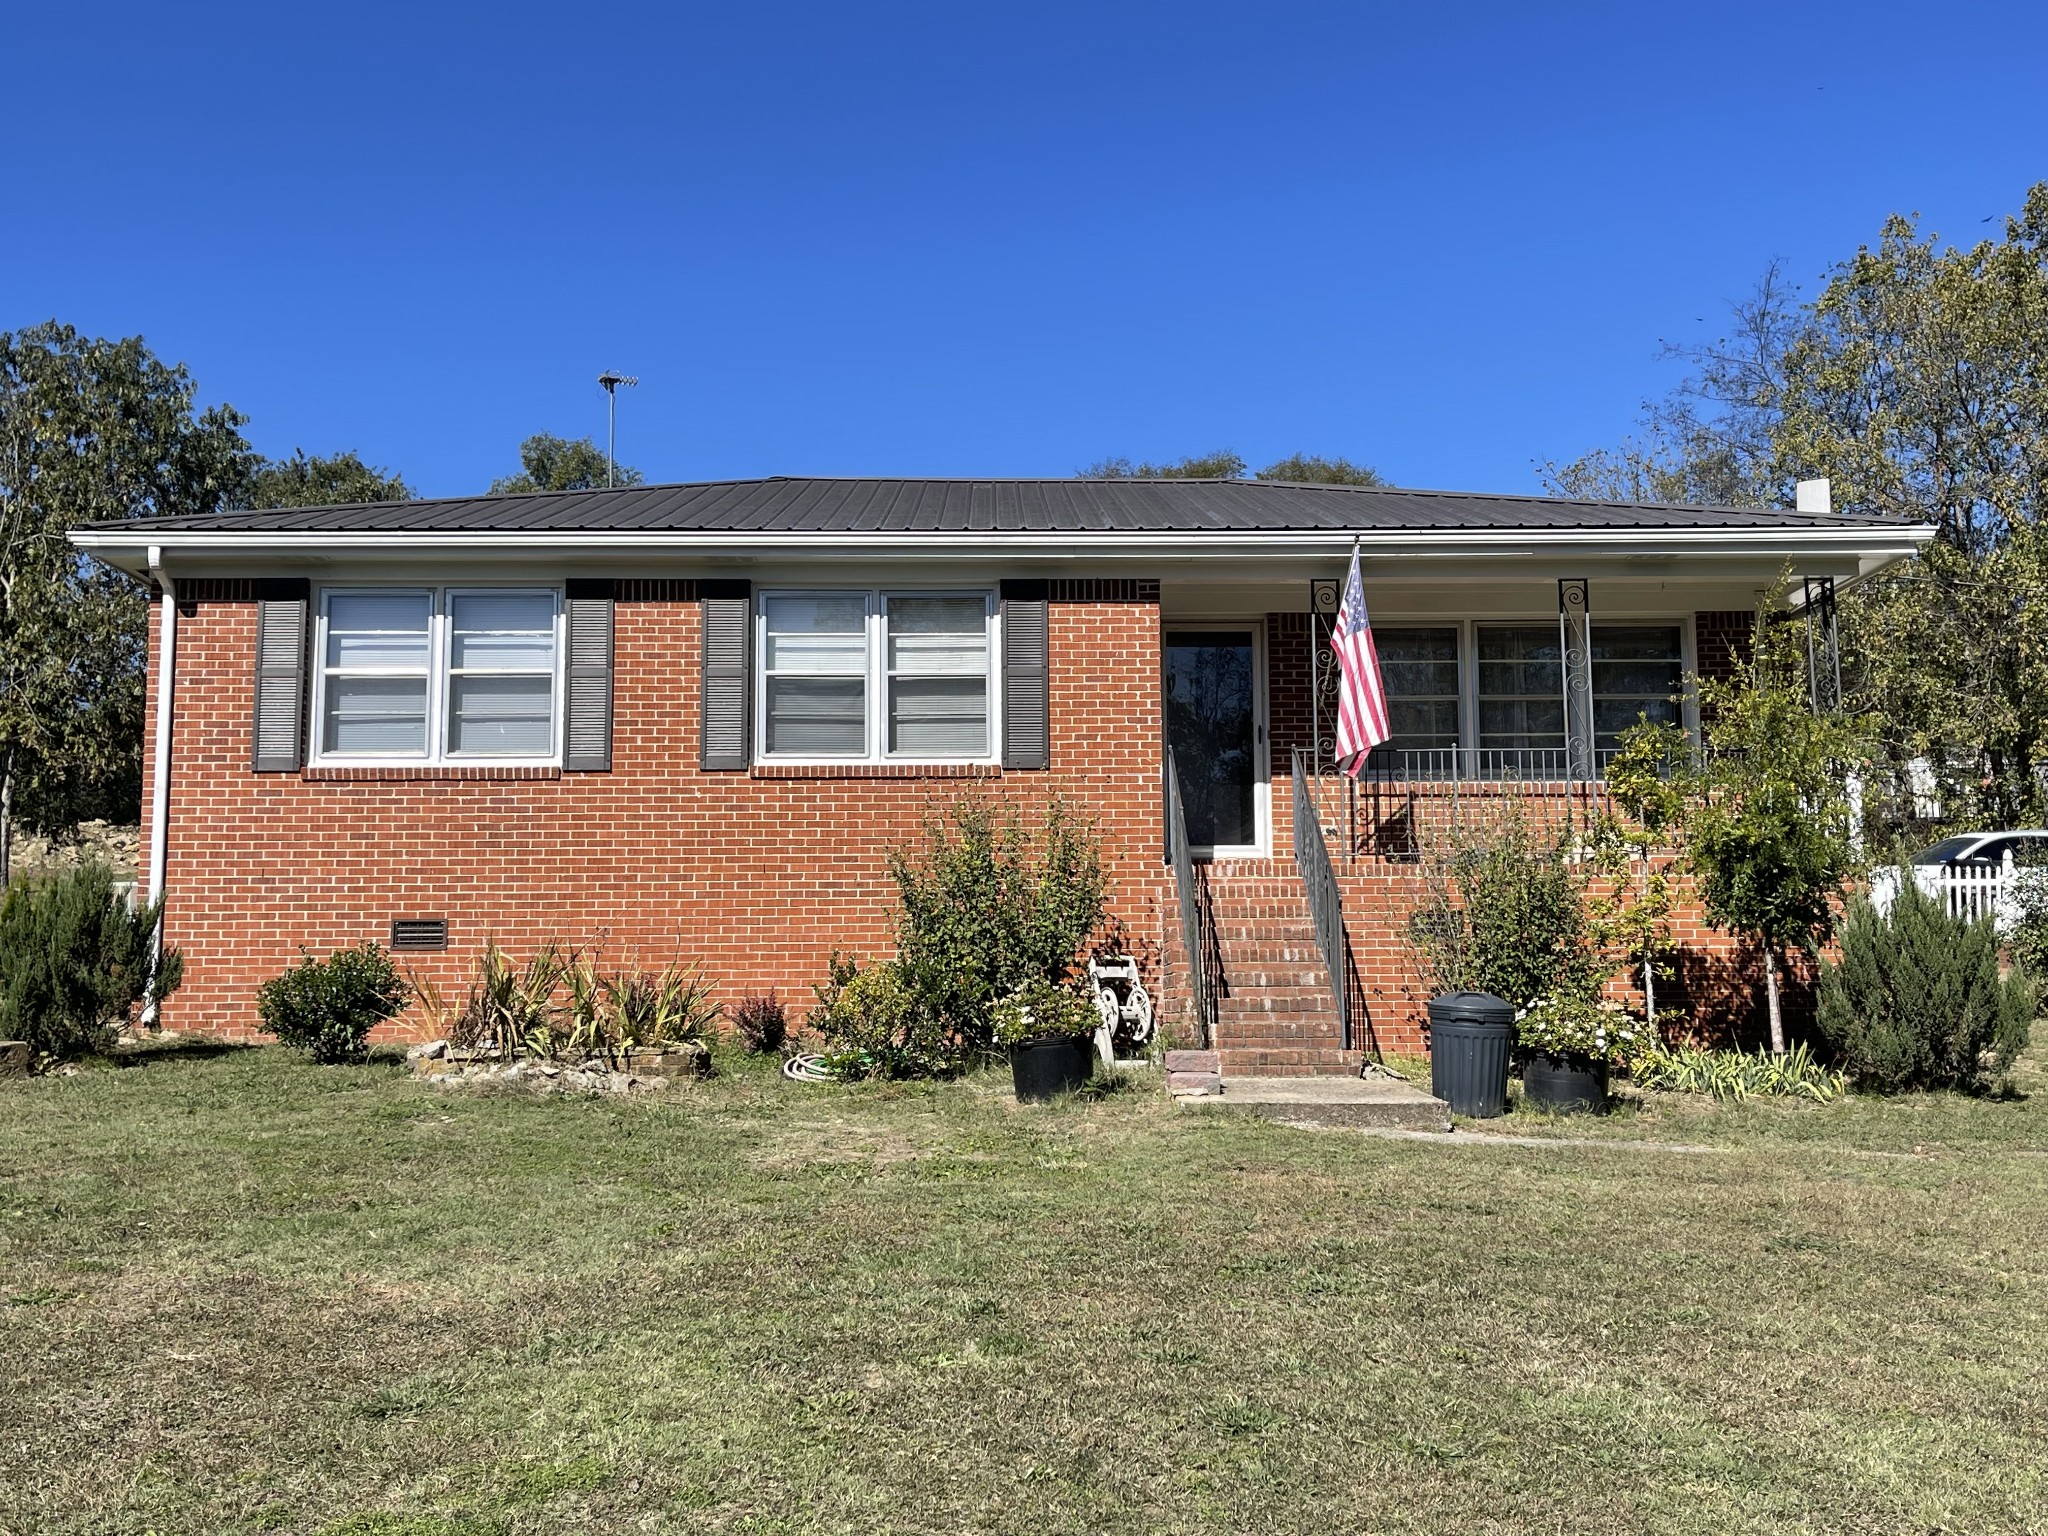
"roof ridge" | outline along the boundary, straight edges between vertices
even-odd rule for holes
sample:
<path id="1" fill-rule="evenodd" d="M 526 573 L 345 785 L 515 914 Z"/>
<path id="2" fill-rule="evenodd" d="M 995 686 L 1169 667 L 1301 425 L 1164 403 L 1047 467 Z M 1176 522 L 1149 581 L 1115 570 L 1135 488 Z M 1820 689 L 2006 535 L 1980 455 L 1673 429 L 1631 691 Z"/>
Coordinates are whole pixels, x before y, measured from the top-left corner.
<path id="1" fill-rule="evenodd" d="M 1422 487 L 1260 479 L 1255 477 L 1017 476 L 809 475 L 778 474 L 574 489 L 494 492 L 408 498 L 401 502 L 329 503 L 299 508 L 224 508 L 213 514 L 298 511 L 310 512 L 398 505 L 429 508 L 488 501 L 536 502 L 542 499 L 607 496 L 797 483 L 825 484 L 1130 486 L 1134 487 L 1223 486 L 1265 491 L 1305 491 L 1354 495 L 1391 495 L 1435 499 L 1480 500 L 1521 505 L 1572 506 L 1693 513 L 1714 512 L 1836 518 L 1846 521 L 1864 521 L 1854 513 L 1836 512 L 1821 514 L 1775 505 L 1616 499 Z"/>
<path id="2" fill-rule="evenodd" d="M 112 519 L 89 525 L 99 530 L 374 531 L 519 529 L 563 533 L 731 527 L 945 531 L 1001 530 L 1015 526 L 1071 527 L 1077 531 L 1408 528 L 1756 528 L 1833 531 L 1880 527 L 1890 519 L 1772 507 L 1717 506 L 1239 478 L 776 476 L 558 491 L 530 491 L 298 508 L 240 508 L 174 517 Z"/>

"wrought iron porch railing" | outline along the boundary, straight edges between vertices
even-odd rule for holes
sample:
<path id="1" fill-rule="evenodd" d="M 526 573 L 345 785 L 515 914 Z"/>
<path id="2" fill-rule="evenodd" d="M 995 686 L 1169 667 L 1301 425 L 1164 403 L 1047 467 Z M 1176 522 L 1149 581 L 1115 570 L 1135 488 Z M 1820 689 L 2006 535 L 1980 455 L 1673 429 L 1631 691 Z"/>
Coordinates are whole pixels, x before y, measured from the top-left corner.
<path id="1" fill-rule="evenodd" d="M 1507 783 L 1531 785 L 1560 784 L 1571 781 L 1569 753 L 1563 748 L 1505 748 L 1465 747 L 1390 750 L 1383 747 L 1369 756 L 1364 774 L 1397 782 L 1448 782 Z M 1593 753 L 1594 776 L 1602 775 L 1616 754 L 1610 747 Z"/>
<path id="2" fill-rule="evenodd" d="M 1348 978 L 1348 946 L 1340 893 L 1314 798 L 1308 788 L 1307 754 L 1300 747 L 1292 750 L 1292 813 L 1294 854 L 1341 1029 L 1343 1050 L 1353 1049 Z"/>
<path id="3" fill-rule="evenodd" d="M 1510 749 L 1456 748 L 1390 751 L 1382 747 L 1354 780 L 1327 763 L 1309 764 L 1308 792 L 1333 851 L 1340 857 L 1413 861 L 1435 840 L 1460 829 L 1514 815 L 1531 827 L 1563 834 L 1588 823 L 1610 804 L 1603 780 L 1570 777 L 1563 748 Z M 1614 753 L 1597 753 L 1596 765 L 1603 772 Z"/>
<path id="4" fill-rule="evenodd" d="M 1174 876 L 1182 939 L 1200 1043 L 1205 1050 L 1213 1045 L 1215 1016 L 1208 971 L 1209 929 L 1203 874 L 1195 863 L 1188 840 L 1179 778 L 1173 751 L 1169 746 L 1165 754 L 1164 770 L 1168 839 L 1168 860 Z"/>

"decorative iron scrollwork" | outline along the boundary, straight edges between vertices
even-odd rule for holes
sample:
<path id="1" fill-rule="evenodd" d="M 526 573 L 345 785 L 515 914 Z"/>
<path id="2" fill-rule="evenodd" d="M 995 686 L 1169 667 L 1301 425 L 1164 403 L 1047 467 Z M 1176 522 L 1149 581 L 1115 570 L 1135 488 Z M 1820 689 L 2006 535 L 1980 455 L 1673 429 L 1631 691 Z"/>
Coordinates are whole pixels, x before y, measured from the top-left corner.
<path id="1" fill-rule="evenodd" d="M 1567 778 L 1574 782 L 1588 782 L 1596 777 L 1592 693 L 1589 581 L 1584 578 L 1565 578 L 1558 581 L 1560 628 L 1563 727 Z"/>
<path id="2" fill-rule="evenodd" d="M 1815 714 L 1836 712 L 1843 708 L 1835 584 L 1834 577 L 1805 577 L 1804 582 L 1808 675 L 1811 704 Z"/>

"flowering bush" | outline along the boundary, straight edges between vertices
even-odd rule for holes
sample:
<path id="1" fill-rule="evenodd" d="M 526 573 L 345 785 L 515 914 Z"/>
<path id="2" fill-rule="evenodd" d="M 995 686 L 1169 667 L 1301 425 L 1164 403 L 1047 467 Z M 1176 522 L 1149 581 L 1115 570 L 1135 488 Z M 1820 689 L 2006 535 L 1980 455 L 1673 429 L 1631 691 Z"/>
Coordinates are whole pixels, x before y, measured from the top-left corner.
<path id="1" fill-rule="evenodd" d="M 992 1022 L 994 1039 L 999 1046 L 1012 1047 L 1039 1039 L 1091 1035 L 1102 1021 L 1094 1003 L 1074 989 L 1035 978 L 995 1005 Z"/>
<path id="2" fill-rule="evenodd" d="M 1524 1052 L 1550 1056 L 1585 1056 L 1625 1063 L 1658 1045 L 1655 1031 L 1619 1003 L 1580 996 L 1550 994 L 1516 1014 L 1517 1043 Z"/>

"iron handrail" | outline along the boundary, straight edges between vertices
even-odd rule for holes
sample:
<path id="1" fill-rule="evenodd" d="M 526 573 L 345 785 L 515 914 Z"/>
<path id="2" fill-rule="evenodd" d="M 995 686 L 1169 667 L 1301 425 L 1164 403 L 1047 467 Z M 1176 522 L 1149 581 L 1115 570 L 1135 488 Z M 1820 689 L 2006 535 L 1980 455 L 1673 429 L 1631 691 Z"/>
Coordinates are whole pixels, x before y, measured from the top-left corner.
<path id="1" fill-rule="evenodd" d="M 1173 871 L 1183 944 L 1187 960 L 1190 992 L 1194 1005 L 1200 1044 L 1205 1049 L 1212 1046 L 1214 1018 L 1207 973 L 1208 940 L 1206 915 L 1201 903 L 1198 877 L 1187 835 L 1181 790 L 1173 749 L 1168 747 L 1165 754 L 1164 771 L 1168 821 L 1168 857 Z"/>
<path id="2" fill-rule="evenodd" d="M 1316 803 L 1311 795 L 1304 750 L 1292 749 L 1293 851 L 1314 927 L 1317 944 L 1326 969 L 1345 1051 L 1354 1048 L 1348 981 L 1347 941 L 1339 889 Z"/>

